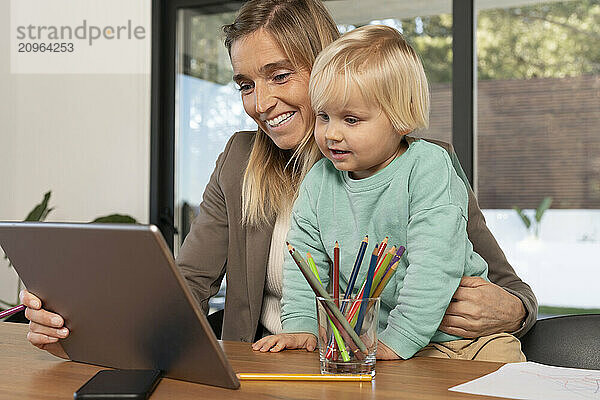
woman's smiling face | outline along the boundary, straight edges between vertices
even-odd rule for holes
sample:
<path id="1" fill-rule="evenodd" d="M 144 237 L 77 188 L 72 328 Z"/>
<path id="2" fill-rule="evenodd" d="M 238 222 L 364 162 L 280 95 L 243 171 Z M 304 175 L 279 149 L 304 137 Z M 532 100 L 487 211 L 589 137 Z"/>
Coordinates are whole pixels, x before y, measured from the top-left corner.
<path id="1" fill-rule="evenodd" d="M 263 28 L 234 42 L 230 51 L 235 81 L 239 87 L 245 111 L 273 141 L 280 149 L 292 149 L 296 147 L 307 133 L 311 130 L 314 119 L 308 94 L 308 86 L 310 75 L 310 71 L 296 69 L 270 34 Z"/>

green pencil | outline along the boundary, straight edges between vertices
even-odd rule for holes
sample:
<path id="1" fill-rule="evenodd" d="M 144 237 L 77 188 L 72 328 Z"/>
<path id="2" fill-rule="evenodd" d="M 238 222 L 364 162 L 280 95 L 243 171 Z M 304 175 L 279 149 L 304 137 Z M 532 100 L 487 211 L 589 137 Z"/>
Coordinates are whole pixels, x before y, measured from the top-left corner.
<path id="1" fill-rule="evenodd" d="M 339 331 L 331 319 L 328 318 L 337 344 L 343 361 L 350 361 L 350 357 L 348 353 L 344 342 L 341 336 Z M 307 257 L 308 263 L 311 269 L 318 280 L 322 284 L 321 280 L 318 273 L 315 262 L 310 253 L 307 253 Z"/>

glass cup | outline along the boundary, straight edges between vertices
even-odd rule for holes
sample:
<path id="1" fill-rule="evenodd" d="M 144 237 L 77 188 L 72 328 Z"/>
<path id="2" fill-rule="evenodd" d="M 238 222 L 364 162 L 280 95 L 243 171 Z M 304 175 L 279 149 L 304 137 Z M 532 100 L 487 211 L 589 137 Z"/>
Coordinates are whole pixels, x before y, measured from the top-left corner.
<path id="1" fill-rule="evenodd" d="M 351 299 L 345 300 L 339 299 L 339 307 L 355 335 L 349 333 L 337 319 L 332 311 L 331 306 L 336 307 L 332 302 L 321 297 L 316 297 L 317 319 L 319 331 L 318 339 L 321 371 L 322 374 L 368 374 L 374 377 L 375 371 L 377 344 L 377 332 L 380 303 L 380 298 Z"/>

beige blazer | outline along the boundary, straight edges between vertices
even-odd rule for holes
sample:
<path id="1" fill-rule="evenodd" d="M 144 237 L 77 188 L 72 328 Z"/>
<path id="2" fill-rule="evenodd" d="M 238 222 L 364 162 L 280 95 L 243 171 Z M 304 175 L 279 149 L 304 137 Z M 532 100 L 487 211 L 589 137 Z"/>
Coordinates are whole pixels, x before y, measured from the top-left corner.
<path id="1" fill-rule="evenodd" d="M 191 290 L 204 311 L 208 312 L 208 300 L 217 293 L 226 271 L 227 286 L 222 335 L 223 340 L 252 342 L 254 338 L 260 317 L 273 222 L 261 228 L 249 227 L 241 225 L 241 190 L 243 178 L 255 132 L 238 132 L 232 136 L 216 163 L 215 168 L 205 190 L 199 211 L 177 257 L 177 263 Z M 519 297 L 523 302 L 528 313 L 525 323 L 515 334 L 519 336 L 525 333 L 535 322 L 537 315 L 537 301 L 530 287 L 517 276 L 487 226 L 472 190 L 467 183 L 469 194 L 469 215 L 467 230 L 475 251 L 487 261 L 489 270 L 488 275 L 490 280 Z M 459 175 L 465 180 L 463 171 L 451 146 L 445 143 L 431 140 L 447 150 Z M 415 138 L 407 137 L 411 143 Z"/>

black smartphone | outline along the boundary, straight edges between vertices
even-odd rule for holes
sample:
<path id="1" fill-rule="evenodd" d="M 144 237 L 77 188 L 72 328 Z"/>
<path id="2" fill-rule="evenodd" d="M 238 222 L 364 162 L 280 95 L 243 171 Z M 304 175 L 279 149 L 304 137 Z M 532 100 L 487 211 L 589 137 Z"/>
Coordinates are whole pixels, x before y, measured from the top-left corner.
<path id="1" fill-rule="evenodd" d="M 74 393 L 74 399 L 80 400 L 123 399 L 148 399 L 150 395 L 158 383 L 162 375 L 161 371 L 155 370 L 102 370 L 97 373 L 83 385 Z"/>

